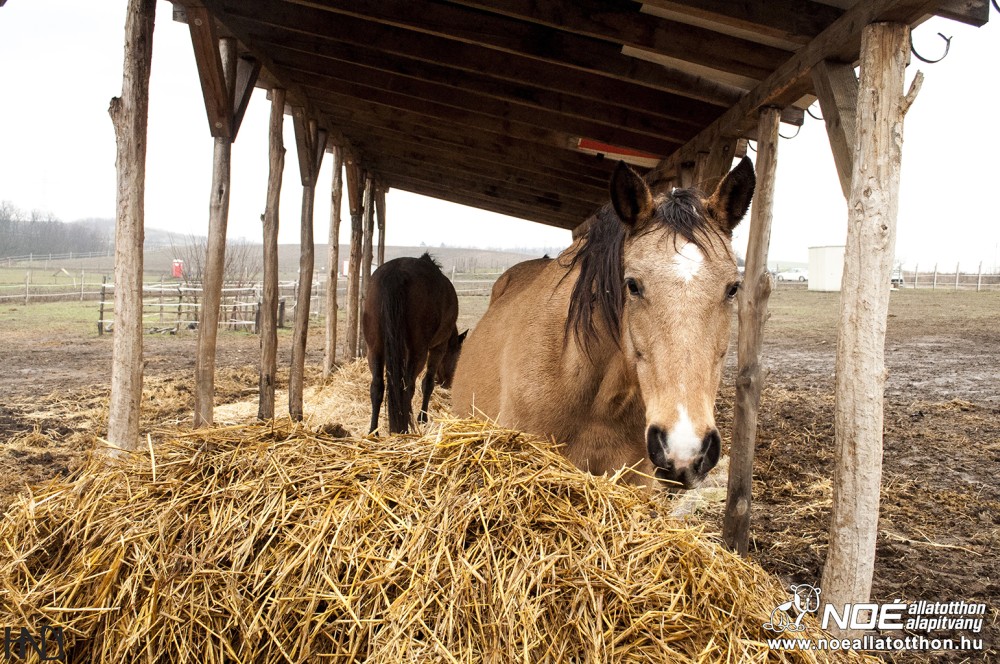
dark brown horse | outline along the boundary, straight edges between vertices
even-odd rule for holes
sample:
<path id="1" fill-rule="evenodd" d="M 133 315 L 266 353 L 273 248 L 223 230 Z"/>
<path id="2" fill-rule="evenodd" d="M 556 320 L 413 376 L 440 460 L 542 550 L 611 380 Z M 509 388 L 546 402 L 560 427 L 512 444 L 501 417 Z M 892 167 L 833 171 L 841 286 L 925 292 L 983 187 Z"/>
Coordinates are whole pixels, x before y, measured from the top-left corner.
<path id="1" fill-rule="evenodd" d="M 600 210 L 587 233 L 554 260 L 539 259 L 514 266 L 496 283 L 489 307 L 465 345 L 455 378 L 452 400 L 457 415 L 483 414 L 502 425 L 555 438 L 577 467 L 599 474 L 631 469 L 624 477 L 636 483 L 657 485 L 659 480 L 691 488 L 720 460 L 721 439 L 714 422 L 714 405 L 729 340 L 731 314 L 740 279 L 731 242 L 732 231 L 746 213 L 756 184 L 752 164 L 746 159 L 708 196 L 688 188 L 655 195 L 635 172 L 620 163 L 611 181 L 611 203 Z"/>
<path id="2" fill-rule="evenodd" d="M 372 414 L 369 432 L 377 430 L 382 401 L 387 387 L 389 425 L 390 433 L 407 432 L 410 425 L 415 384 L 422 368 L 426 366 L 426 374 L 422 383 L 423 399 L 419 417 L 419 422 L 426 422 L 428 404 L 436 381 L 446 388 L 450 387 L 466 333 L 458 334 L 456 326 L 458 303 L 455 289 L 428 253 L 419 258 L 403 257 L 386 262 L 372 274 L 363 308 L 362 325 L 372 377 L 371 390 Z"/>

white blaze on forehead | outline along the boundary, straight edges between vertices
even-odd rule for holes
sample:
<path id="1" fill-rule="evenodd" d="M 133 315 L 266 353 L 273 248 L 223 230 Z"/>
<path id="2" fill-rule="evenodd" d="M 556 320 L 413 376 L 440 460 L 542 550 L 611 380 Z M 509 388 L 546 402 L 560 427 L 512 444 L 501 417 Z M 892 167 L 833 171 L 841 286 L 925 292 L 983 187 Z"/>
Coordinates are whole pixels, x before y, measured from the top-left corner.
<path id="1" fill-rule="evenodd" d="M 672 265 L 675 273 L 682 278 L 686 282 L 690 282 L 698 273 L 704 259 L 702 252 L 692 243 L 686 243 L 673 258 Z"/>
<path id="2" fill-rule="evenodd" d="M 666 456 L 674 465 L 678 469 L 682 469 L 687 466 L 700 454 L 702 445 L 702 438 L 695 432 L 693 424 L 686 409 L 683 405 L 678 405 L 678 419 L 668 434 Z"/>

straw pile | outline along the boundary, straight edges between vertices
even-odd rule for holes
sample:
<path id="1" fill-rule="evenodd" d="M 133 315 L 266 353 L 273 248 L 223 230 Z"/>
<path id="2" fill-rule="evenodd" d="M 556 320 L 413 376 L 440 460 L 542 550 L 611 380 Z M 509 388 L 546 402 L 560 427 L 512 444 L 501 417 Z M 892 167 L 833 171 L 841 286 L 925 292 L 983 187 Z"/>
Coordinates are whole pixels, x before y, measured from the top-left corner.
<path id="1" fill-rule="evenodd" d="M 434 435 L 338 439 L 286 423 L 216 429 L 177 434 L 143 453 L 112 461 L 96 456 L 73 480 L 49 484 L 18 500 L 0 524 L 0 625 L 59 625 L 65 628 L 70 661 L 133 662 L 613 662 L 818 661 L 811 653 L 767 652 L 761 626 L 786 595 L 765 571 L 726 552 L 709 537 L 666 516 L 664 498 L 577 472 L 550 444 L 477 421 L 445 421 Z"/>

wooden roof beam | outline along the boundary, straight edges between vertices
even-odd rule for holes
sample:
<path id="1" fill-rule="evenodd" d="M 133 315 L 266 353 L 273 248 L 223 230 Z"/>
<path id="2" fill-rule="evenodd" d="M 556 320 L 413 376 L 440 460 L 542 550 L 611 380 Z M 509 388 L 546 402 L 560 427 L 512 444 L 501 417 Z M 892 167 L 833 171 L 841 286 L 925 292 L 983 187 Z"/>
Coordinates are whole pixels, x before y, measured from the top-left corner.
<path id="1" fill-rule="evenodd" d="M 512 178 L 530 178 L 537 181 L 541 178 L 558 184 L 553 186 L 576 188 L 582 186 L 606 189 L 610 175 L 602 173 L 600 177 L 582 174 L 580 169 L 567 166 L 540 166 L 530 159 L 518 159 L 502 154 L 485 150 L 463 149 L 458 146 L 426 141 L 409 134 L 389 130 L 379 127 L 367 128 L 354 124 L 342 128 L 348 133 L 357 136 L 356 143 L 381 152 L 388 152 L 412 159 L 420 158 L 448 163 L 460 166 L 467 172 L 482 172 L 499 174 Z M 607 160 L 609 171 L 612 162 Z"/>
<path id="2" fill-rule="evenodd" d="M 640 13 L 637 6 L 630 2 L 610 3 L 604 0 L 558 0 L 546 2 L 531 0 L 450 0 L 462 5 L 575 34 L 611 42 L 617 45 L 652 51 L 662 55 L 692 63 L 708 70 L 721 72 L 752 80 L 761 80 L 788 58 L 789 51 L 726 35 L 716 31 Z"/>
<path id="3" fill-rule="evenodd" d="M 647 177 L 653 184 L 671 177 L 678 172 L 681 164 L 694 159 L 698 152 L 708 150 L 720 141 L 742 136 L 752 129 L 760 109 L 766 106 L 787 107 L 812 89 L 811 74 L 813 68 L 823 60 L 852 62 L 858 57 L 862 28 L 870 23 L 881 21 L 912 23 L 935 9 L 941 0 L 869 0 L 856 4 L 806 46 L 802 48 L 724 114 L 683 147 L 663 161 Z"/>
<path id="4" fill-rule="evenodd" d="M 329 91 L 374 103 L 438 118 L 447 121 L 492 129 L 497 133 L 507 133 L 515 137 L 569 147 L 574 137 L 584 136 L 612 144 L 667 156 L 681 146 L 681 142 L 622 129 L 504 102 L 481 101 L 475 96 L 457 92 L 443 97 L 448 103 L 438 102 L 430 91 L 419 86 L 411 86 L 402 79 L 395 87 L 405 92 L 398 92 L 392 88 L 328 77 L 312 72 L 301 72 L 307 75 L 293 74 L 290 79 L 308 90 L 317 100 Z M 312 87 L 318 83 L 324 87 Z"/>
<path id="5" fill-rule="evenodd" d="M 729 0 L 636 0 L 649 7 L 666 10 L 672 14 L 707 22 L 721 24 L 745 33 L 761 35 L 791 44 L 803 45 L 808 43 L 843 14 L 843 9 L 817 2 L 808 2 L 801 0 L 743 0 L 736 2 Z"/>
<path id="6" fill-rule="evenodd" d="M 255 37 L 301 50 L 323 53 L 323 48 L 334 43 L 342 49 L 346 44 L 370 53 L 376 43 L 378 53 L 446 66 L 452 70 L 477 73 L 513 83 L 537 86 L 543 81 L 546 89 L 588 100 L 598 100 L 627 108 L 658 114 L 670 119 L 701 124 L 705 118 L 721 114 L 724 107 L 653 89 L 631 82 L 471 44 L 456 41 L 305 7 L 294 6 L 278 15 L 263 10 L 245 11 L 248 17 L 239 19 Z"/>
<path id="7" fill-rule="evenodd" d="M 446 68 L 425 64 L 409 70 L 404 62 L 393 68 L 372 68 L 366 63 L 356 63 L 298 51 L 270 44 L 269 49 L 286 69 L 308 73 L 313 80 L 329 83 L 335 80 L 427 100 L 446 99 L 449 104 L 518 121 L 527 121 L 584 135 L 606 132 L 637 136 L 631 140 L 645 140 L 640 135 L 673 143 L 673 150 L 696 133 L 696 126 L 598 102 L 587 102 L 542 90 L 519 87 L 484 76 L 458 72 L 452 73 Z"/>
<path id="8" fill-rule="evenodd" d="M 728 107 L 742 96 L 743 90 L 678 71 L 671 71 L 653 63 L 638 61 L 621 53 L 621 47 L 603 40 L 571 34 L 540 25 L 534 25 L 474 10 L 436 3 L 414 3 L 409 0 L 314 0 L 308 5 L 328 11 L 476 45 L 634 82 L 657 89 Z M 240 13 L 240 4 L 234 0 L 224 0 L 226 11 Z M 277 6 L 283 12 L 281 0 L 261 0 L 262 11 L 267 5 Z M 306 0 L 293 0 L 302 5 Z"/>

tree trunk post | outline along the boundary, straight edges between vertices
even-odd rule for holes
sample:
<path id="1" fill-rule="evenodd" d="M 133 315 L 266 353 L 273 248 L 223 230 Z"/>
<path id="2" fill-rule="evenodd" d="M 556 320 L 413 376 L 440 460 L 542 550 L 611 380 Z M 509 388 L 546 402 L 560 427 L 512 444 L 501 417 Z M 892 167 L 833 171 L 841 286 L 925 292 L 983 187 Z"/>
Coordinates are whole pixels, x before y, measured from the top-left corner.
<path id="1" fill-rule="evenodd" d="M 328 259 L 326 305 L 325 339 L 323 369 L 323 377 L 328 378 L 331 374 L 336 362 L 338 310 L 337 294 L 339 271 L 339 243 L 343 181 L 342 149 L 335 145 L 332 149 L 333 159 L 333 174 L 331 190 L 331 208 L 328 247 Z"/>
<path id="2" fill-rule="evenodd" d="M 829 547 L 821 582 L 824 602 L 842 609 L 845 603 L 863 603 L 869 601 L 875 560 L 882 462 L 883 402 L 885 380 L 884 349 L 897 216 L 905 107 L 901 88 L 909 52 L 909 27 L 897 23 L 874 23 L 863 28 L 855 156 L 852 173 L 836 364 L 835 459 Z M 849 629 L 841 636 L 852 636 Z"/>
<path id="3" fill-rule="evenodd" d="M 373 177 L 370 173 L 366 176 L 364 198 L 364 217 L 363 240 L 361 274 L 359 311 L 363 311 L 373 264 L 373 244 L 374 224 L 375 190 Z M 366 354 L 364 340 L 360 330 L 361 318 L 359 315 L 358 352 L 359 356 Z"/>
<path id="4" fill-rule="evenodd" d="M 763 376 L 760 360 L 768 301 L 772 286 L 771 277 L 767 269 L 767 260 L 773 212 L 780 116 L 780 108 L 765 108 L 759 113 L 756 181 L 743 285 L 738 294 L 739 315 L 738 358 L 733 436 L 731 447 L 726 509 L 723 527 L 723 538 L 729 548 L 744 556 L 748 549 L 754 453 L 759 405 Z"/>
<path id="5" fill-rule="evenodd" d="M 320 141 L 318 125 L 315 120 L 307 120 L 304 109 L 296 109 L 294 119 L 297 146 L 303 190 L 302 195 L 299 278 L 294 313 L 291 367 L 289 377 L 289 414 L 294 421 L 301 421 L 303 417 L 304 364 L 307 342 L 315 253 L 313 229 L 316 173 L 325 150 L 325 135 Z"/>
<path id="6" fill-rule="evenodd" d="M 261 363 L 259 377 L 259 393 L 258 420 L 273 420 L 277 365 L 278 267 L 278 241 L 280 193 L 284 161 L 283 131 L 285 96 L 285 90 L 275 87 L 271 92 L 271 109 L 269 123 L 269 167 L 265 211 L 263 217 L 263 289 L 260 310 Z"/>
<path id="7" fill-rule="evenodd" d="M 116 212 L 114 289 L 116 320 L 114 327 L 108 429 L 108 441 L 117 448 L 129 450 L 139 446 L 140 411 L 143 377 L 142 306 L 145 170 L 148 117 L 149 85 L 155 17 L 155 0 L 130 0 L 127 5 L 122 95 L 112 99 L 109 110 L 116 136 L 117 206 Z M 103 329 L 103 293 L 101 323 Z"/>
<path id="8" fill-rule="evenodd" d="M 232 138 L 228 134 L 214 138 L 213 173 L 209 212 L 209 227 L 204 274 L 202 284 L 201 313 L 198 326 L 195 391 L 194 427 L 211 426 L 214 416 L 214 377 L 218 327 L 224 274 L 225 250 L 229 205 Z M 230 112 L 232 108 L 236 62 L 236 43 L 231 37 L 218 40 Z"/>
<path id="9" fill-rule="evenodd" d="M 360 279 L 362 239 L 362 173 L 355 163 L 347 161 L 346 178 L 351 218 L 351 239 L 348 275 L 348 309 L 344 356 L 346 361 L 353 361 L 357 356 L 358 340 Z"/>
<path id="10" fill-rule="evenodd" d="M 379 237 L 378 239 L 377 258 L 377 266 L 384 264 L 385 244 L 386 208 L 386 189 L 384 185 L 380 185 L 377 190 L 376 205 L 377 224 Z"/>

